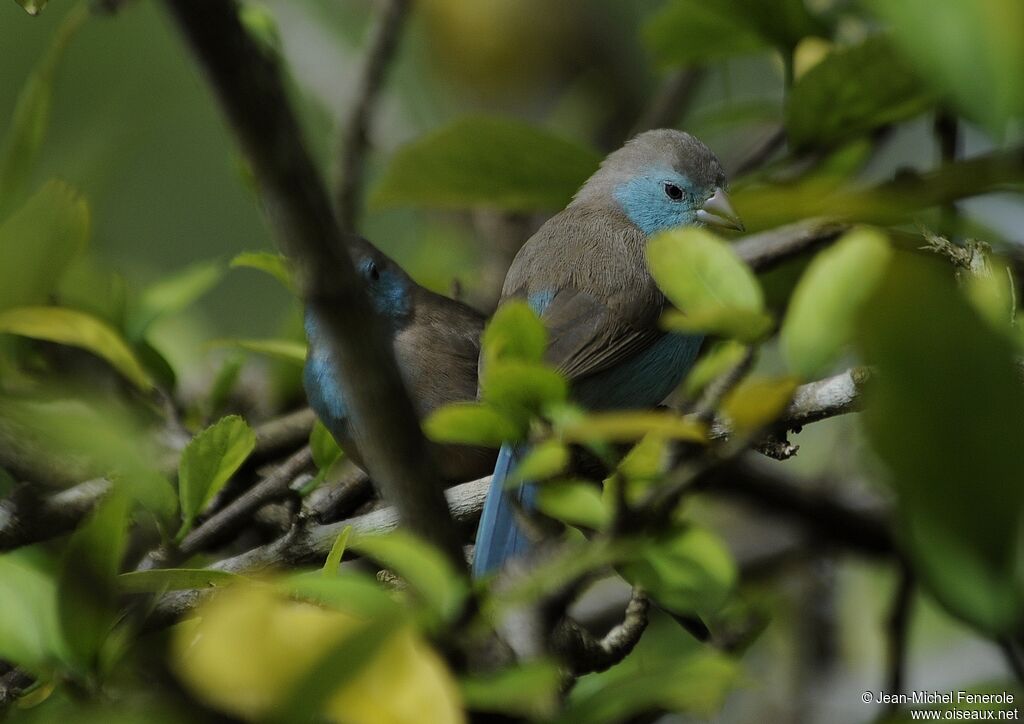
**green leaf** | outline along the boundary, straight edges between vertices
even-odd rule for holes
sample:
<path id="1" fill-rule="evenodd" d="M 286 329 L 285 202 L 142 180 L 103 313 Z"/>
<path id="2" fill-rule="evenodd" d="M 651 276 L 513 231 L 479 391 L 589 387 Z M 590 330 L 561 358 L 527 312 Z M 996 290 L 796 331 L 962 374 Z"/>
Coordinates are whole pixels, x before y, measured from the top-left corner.
<path id="1" fill-rule="evenodd" d="M 345 550 L 348 541 L 352 531 L 352 526 L 347 524 L 335 540 L 323 567 L 321 573 L 325 576 L 333 577 L 339 575 L 339 569 Z"/>
<path id="2" fill-rule="evenodd" d="M 281 254 L 269 252 L 244 252 L 237 255 L 230 261 L 230 268 L 249 268 L 265 272 L 279 281 L 293 294 L 297 293 L 297 285 L 294 278 L 294 272 L 288 259 Z"/>
<path id="3" fill-rule="evenodd" d="M 238 469 L 255 447 L 255 434 L 240 416 L 227 416 L 197 434 L 184 449 L 179 465 L 179 492 L 183 522 L 179 538 L 186 533 L 197 515 Z"/>
<path id="4" fill-rule="evenodd" d="M 747 344 L 752 344 L 760 341 L 770 333 L 774 326 L 774 319 L 766 313 L 734 308 L 716 308 L 703 310 L 689 314 L 673 310 L 664 313 L 661 320 L 661 326 L 666 330 L 686 334 L 713 334 Z"/>
<path id="5" fill-rule="evenodd" d="M 547 515 L 571 525 L 600 530 L 607 526 L 610 520 L 610 513 L 603 501 L 600 486 L 587 481 L 577 480 L 564 480 L 544 484 L 538 488 L 536 502 L 538 509 Z"/>
<path id="6" fill-rule="evenodd" d="M 492 361 L 502 359 L 512 359 L 527 362 L 540 362 L 545 352 L 547 343 L 547 331 L 537 314 L 524 302 L 512 300 L 502 304 L 488 323 L 481 338 L 482 358 L 485 362 L 485 367 Z"/>
<path id="7" fill-rule="evenodd" d="M 238 17 L 248 34 L 255 39 L 263 51 L 275 57 L 280 54 L 282 45 L 279 30 L 273 15 L 267 7 L 261 3 L 250 0 L 241 5 L 238 9 Z"/>
<path id="8" fill-rule="evenodd" d="M 519 463 L 508 478 L 506 483 L 507 487 L 514 487 L 524 480 L 535 482 L 542 481 L 561 473 L 568 467 L 571 457 L 569 449 L 562 443 L 556 440 L 547 440 L 532 447 L 527 454 Z"/>
<path id="9" fill-rule="evenodd" d="M 0 146 L 0 219 L 14 203 L 20 201 L 36 159 L 44 141 L 49 121 L 56 73 L 65 52 L 71 41 L 89 15 L 86 3 L 78 3 L 66 16 L 56 32 L 45 54 L 30 75 L 20 92 L 14 106 L 11 125 Z M 47 0 L 19 0 L 19 4 L 33 15 L 41 11 Z"/>
<path id="10" fill-rule="evenodd" d="M 960 113 L 983 124 L 997 138 L 1002 136 L 1010 119 L 1024 117 L 1024 84 L 1020 83 L 1017 70 L 1024 66 L 1024 35 L 1019 31 L 1024 25 L 1024 5 L 1016 0 L 950 0 L 940 3 L 923 0 L 872 0 L 867 4 L 879 17 L 890 24 L 894 43 L 925 80 L 952 102 Z"/>
<path id="11" fill-rule="evenodd" d="M 811 379 L 825 372 L 852 339 L 858 316 L 882 280 L 892 255 L 887 238 L 881 232 L 868 228 L 858 228 L 849 232 L 833 246 L 819 253 L 808 267 L 794 291 L 780 335 L 780 348 L 790 370 L 806 379 Z"/>
<path id="12" fill-rule="evenodd" d="M 727 320 L 730 314 L 744 317 L 757 316 L 764 311 L 763 294 L 751 269 L 739 259 L 729 245 L 706 230 L 697 227 L 663 232 L 652 238 L 647 247 L 647 256 L 652 275 L 668 299 L 687 316 L 710 323 L 716 316 Z"/>
<path id="13" fill-rule="evenodd" d="M 557 665 L 552 662 L 535 660 L 493 673 L 468 676 L 461 681 L 462 694 L 467 708 L 476 711 L 496 712 L 527 717 L 533 719 L 550 720 L 557 710 L 561 681 L 561 674 Z"/>
<path id="14" fill-rule="evenodd" d="M 715 535 L 704 529 L 693 526 L 658 537 L 645 546 L 641 559 L 623 566 L 624 575 L 630 582 L 643 588 L 664 608 L 681 615 L 697 614 L 704 615 L 712 614 L 725 603 L 737 580 L 736 564 L 726 547 Z"/>
<path id="15" fill-rule="evenodd" d="M 722 340 L 717 342 L 697 360 L 684 381 L 683 389 L 686 396 L 692 399 L 711 382 L 736 366 L 742 360 L 746 353 L 746 346 L 734 340 Z"/>
<path id="16" fill-rule="evenodd" d="M 794 86 L 787 103 L 785 123 L 791 144 L 797 148 L 830 146 L 871 131 L 881 126 L 915 117 L 933 104 L 933 94 L 926 90 L 918 77 L 895 51 L 887 37 L 875 36 L 858 45 L 834 52 L 806 72 Z"/>
<path id="17" fill-rule="evenodd" d="M 307 347 L 305 343 L 282 339 L 220 339 L 210 342 L 213 346 L 234 348 L 283 360 L 301 365 L 305 364 Z"/>
<path id="18" fill-rule="evenodd" d="M 0 224 L 0 310 L 11 307 L 45 303 L 73 259 L 83 252 L 88 241 L 90 224 L 88 206 L 78 193 L 61 182 L 51 181 L 46 184 L 15 212 Z"/>
<path id="19" fill-rule="evenodd" d="M 673 0 L 652 16 L 644 26 L 644 37 L 649 48 L 660 63 L 667 65 L 689 65 L 762 50 L 768 46 L 767 40 L 761 36 L 731 7 L 732 3 L 727 0 Z"/>
<path id="20" fill-rule="evenodd" d="M 563 376 L 552 368 L 542 364 L 512 360 L 494 360 L 482 372 L 480 387 L 483 400 L 523 424 L 527 423 L 531 416 L 538 414 L 547 406 L 565 401 L 568 396 L 568 384 Z"/>
<path id="21" fill-rule="evenodd" d="M 159 592 L 209 588 L 230 585 L 245 579 L 241 576 L 230 572 L 212 569 L 152 569 L 154 570 L 134 571 L 121 574 L 116 578 L 121 591 L 132 593 Z"/>
<path id="22" fill-rule="evenodd" d="M 948 610 L 990 634 L 1007 633 L 1018 629 L 1024 604 L 1024 571 L 1021 511 L 1024 507 L 1024 458 L 1020 454 L 1024 424 L 1024 390 L 1017 371 L 1016 350 L 1006 335 L 983 322 L 958 288 L 945 261 L 924 260 L 900 254 L 894 256 L 888 275 L 862 317 L 865 360 L 879 369 L 878 380 L 873 379 L 862 418 L 873 448 L 888 468 L 901 519 L 898 529 L 915 565 L 915 573 Z"/>
<path id="23" fill-rule="evenodd" d="M 563 208 L 586 179 L 596 170 L 601 159 L 596 152 L 523 123 L 499 118 L 471 117 L 458 120 L 399 149 L 370 194 L 370 205 L 377 208 L 400 205 L 442 208 L 488 207 L 511 211 L 556 210 Z"/>
<path id="24" fill-rule="evenodd" d="M 210 290 L 220 281 L 224 274 L 222 263 L 217 261 L 207 261 L 189 266 L 162 279 L 149 287 L 142 293 L 137 311 L 133 314 L 127 325 L 129 338 L 141 339 L 150 326 L 159 318 L 179 312 L 193 303 Z"/>
<path id="25" fill-rule="evenodd" d="M 449 404 L 442 407 L 430 414 L 423 422 L 423 429 L 428 438 L 437 442 L 456 443 L 489 447 L 499 447 L 505 442 L 517 440 L 524 434 L 524 428 L 501 412 L 486 404 L 465 402 Z"/>
<path id="26" fill-rule="evenodd" d="M 408 583 L 423 602 L 443 620 L 449 620 L 460 612 L 462 604 L 468 592 L 468 587 L 446 558 L 429 544 L 407 532 L 398 530 L 383 535 L 357 536 L 352 541 L 352 548 L 371 558 L 392 571 Z"/>
<path id="27" fill-rule="evenodd" d="M 314 423 L 310 434 L 309 443 L 314 462 L 318 470 L 326 470 L 342 456 L 342 451 L 331 434 L 318 418 Z"/>
<path id="28" fill-rule="evenodd" d="M 644 36 L 656 59 L 663 64 L 689 65 L 726 57 L 754 52 L 774 46 L 788 53 L 805 35 L 826 35 L 827 29 L 808 12 L 802 0 L 673 0 L 666 4 L 645 23 Z"/>
<path id="29" fill-rule="evenodd" d="M 66 549 L 58 584 L 58 611 L 61 627 L 73 664 L 84 671 L 93 671 L 99 662 L 100 652 L 117 619 L 119 611 L 117 577 L 124 551 L 129 505 L 127 496 L 115 491 L 106 497 L 87 522 L 72 535 Z"/>
<path id="30" fill-rule="evenodd" d="M 624 412 L 591 413 L 573 420 L 558 430 L 564 442 L 575 443 L 586 443 L 604 442 L 621 443 L 634 442 L 647 435 L 655 435 L 663 438 L 696 442 L 706 442 L 706 430 L 703 425 L 670 412 L 659 412 L 628 411 Z"/>
<path id="31" fill-rule="evenodd" d="M 633 719 L 636 714 L 663 710 L 691 713 L 702 719 L 712 719 L 722 708 L 727 694 L 740 679 L 741 671 L 737 662 L 722 653 L 707 651 L 684 655 L 680 654 L 639 657 L 635 651 L 623 664 L 591 677 L 584 677 L 571 693 L 567 711 L 556 721 L 562 724 L 612 724 Z M 648 631 L 641 642 L 641 646 L 651 639 L 653 632 Z M 668 630 L 656 632 L 662 635 L 671 634 Z"/>
<path id="32" fill-rule="evenodd" d="M 745 379 L 728 393 L 722 403 L 722 412 L 731 423 L 734 431 L 741 433 L 749 433 L 759 431 L 779 418 L 791 401 L 798 384 L 796 379 L 789 377 L 780 378 L 751 378 Z"/>
<path id="33" fill-rule="evenodd" d="M 288 596 L 315 603 L 323 607 L 341 611 L 368 618 L 383 615 L 389 617 L 400 617 L 405 610 L 381 586 L 375 578 L 363 573 L 335 568 L 331 575 L 324 575 L 325 570 L 304 572 L 290 575 L 276 581 L 275 586 Z"/>
<path id="34" fill-rule="evenodd" d="M 0 555 L 0 610 L 4 611 L 0 619 L 0 658 L 18 665 L 34 673 L 42 673 L 62 658 L 63 642 L 58 624 L 57 609 L 56 584 L 52 578 L 34 565 L 23 552 Z"/>
<path id="35" fill-rule="evenodd" d="M 132 350 L 118 332 L 102 321 L 88 314 L 74 310 L 56 307 L 19 307 L 0 312 L 0 333 L 14 334 L 77 347 L 87 350 L 105 359 L 126 378 L 142 390 L 150 390 L 153 386 L 153 382 Z"/>

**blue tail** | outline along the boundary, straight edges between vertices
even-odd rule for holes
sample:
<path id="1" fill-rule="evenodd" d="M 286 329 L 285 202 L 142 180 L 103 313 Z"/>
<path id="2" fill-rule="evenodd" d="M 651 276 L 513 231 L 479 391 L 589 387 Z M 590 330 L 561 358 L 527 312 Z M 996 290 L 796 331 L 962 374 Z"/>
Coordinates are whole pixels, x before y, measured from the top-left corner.
<path id="1" fill-rule="evenodd" d="M 530 548 L 530 541 L 517 524 L 514 501 L 525 510 L 533 510 L 536 493 L 535 484 L 524 483 L 514 489 L 504 490 L 508 475 L 524 457 L 527 450 L 526 446 L 505 444 L 500 451 L 482 512 L 477 534 L 472 569 L 473 576 L 478 578 L 497 570 L 508 560 L 524 555 Z"/>

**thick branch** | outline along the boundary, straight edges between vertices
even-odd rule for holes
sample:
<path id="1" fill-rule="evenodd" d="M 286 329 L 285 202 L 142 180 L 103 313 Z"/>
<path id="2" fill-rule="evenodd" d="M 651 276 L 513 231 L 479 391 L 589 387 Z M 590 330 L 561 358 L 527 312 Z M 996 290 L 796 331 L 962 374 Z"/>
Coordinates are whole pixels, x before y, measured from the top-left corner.
<path id="1" fill-rule="evenodd" d="M 573 675 L 578 677 L 588 673 L 604 671 L 621 662 L 634 648 L 648 625 L 649 599 L 640 589 L 634 589 L 621 622 L 608 631 L 604 637 L 598 638 L 568 618 L 556 631 L 556 641 L 551 648 L 566 658 Z"/>
<path id="2" fill-rule="evenodd" d="M 742 459 L 736 463 L 717 468 L 698 479 L 693 489 L 709 495 L 732 499 L 748 504 L 759 513 L 767 512 L 789 520 L 819 542 L 850 549 L 871 557 L 891 556 L 897 550 L 889 525 L 881 516 L 840 501 L 833 496 L 806 490 L 794 484 L 790 479 L 771 470 L 768 463 L 757 464 Z"/>
<path id="3" fill-rule="evenodd" d="M 262 50 L 246 33 L 238 20 L 237 5 L 230 0 L 167 0 L 167 5 L 202 66 L 255 173 L 282 247 L 297 263 L 307 304 L 318 314 L 340 369 L 342 385 L 353 418 L 361 421 L 365 437 L 360 441 L 367 467 L 388 498 L 394 502 L 408 527 L 444 552 L 459 569 L 465 566 L 457 533 L 447 511 L 438 474 L 431 464 L 414 409 L 401 381 L 390 344 L 377 321 L 347 251 L 352 239 L 341 233 L 317 170 L 301 141 L 300 129 L 286 96 L 277 60 Z"/>
<path id="4" fill-rule="evenodd" d="M 352 108 L 345 127 L 340 156 L 337 195 L 338 220 L 342 230 L 355 231 L 364 173 L 364 159 L 368 143 L 368 133 L 377 99 L 388 69 L 393 59 L 409 10 L 410 0 L 383 0 L 383 10 L 368 46 Z"/>

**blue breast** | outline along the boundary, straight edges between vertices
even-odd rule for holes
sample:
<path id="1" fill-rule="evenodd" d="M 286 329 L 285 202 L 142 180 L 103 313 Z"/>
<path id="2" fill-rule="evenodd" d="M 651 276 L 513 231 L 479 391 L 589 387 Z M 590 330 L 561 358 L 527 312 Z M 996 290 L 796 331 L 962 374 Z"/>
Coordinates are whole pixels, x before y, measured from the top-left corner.
<path id="1" fill-rule="evenodd" d="M 306 362 L 303 377 L 304 385 L 310 405 L 327 427 L 337 436 L 342 427 L 347 424 L 348 408 L 342 391 L 334 372 L 334 367 L 326 352 L 319 350 L 314 344 Z"/>

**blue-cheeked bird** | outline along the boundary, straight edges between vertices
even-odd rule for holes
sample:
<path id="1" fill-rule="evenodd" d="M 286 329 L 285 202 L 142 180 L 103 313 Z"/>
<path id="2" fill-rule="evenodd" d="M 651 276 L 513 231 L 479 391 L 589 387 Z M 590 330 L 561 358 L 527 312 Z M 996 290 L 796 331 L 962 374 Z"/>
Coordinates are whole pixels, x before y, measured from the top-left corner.
<path id="1" fill-rule="evenodd" d="M 682 131 L 662 129 L 642 133 L 608 156 L 565 209 L 546 222 L 521 248 L 507 273 L 501 299 L 523 298 L 541 318 L 550 334 L 546 358 L 570 380 L 572 399 L 589 409 L 649 408 L 662 403 L 678 386 L 696 358 L 702 337 L 664 332 L 657 324 L 667 303 L 647 268 L 645 253 L 646 240 L 658 232 L 677 227 L 704 225 L 739 230 L 743 229 L 725 194 L 726 179 L 720 161 L 704 143 Z M 531 510 L 536 489 L 530 483 L 505 491 L 505 479 L 525 453 L 525 446 L 505 444 L 500 451 L 478 529 L 473 565 L 474 576 L 482 576 L 499 568 L 508 560 L 524 554 L 530 542 L 515 520 L 516 503 Z"/>
<path id="2" fill-rule="evenodd" d="M 477 392 L 477 365 L 485 316 L 466 305 L 430 291 L 417 284 L 400 266 L 368 242 L 357 239 L 351 249 L 354 264 L 365 285 L 374 309 L 388 329 L 401 375 L 420 419 L 447 403 L 475 400 Z M 304 372 L 304 385 L 310 405 L 350 459 L 363 468 L 360 450 L 363 429 L 347 404 L 338 380 L 339 371 L 312 309 L 306 310 L 305 327 L 309 345 Z M 489 449 L 456 445 L 431 445 L 431 450 L 446 485 L 484 477 L 493 467 L 496 453 Z"/>

